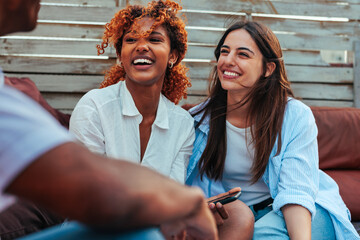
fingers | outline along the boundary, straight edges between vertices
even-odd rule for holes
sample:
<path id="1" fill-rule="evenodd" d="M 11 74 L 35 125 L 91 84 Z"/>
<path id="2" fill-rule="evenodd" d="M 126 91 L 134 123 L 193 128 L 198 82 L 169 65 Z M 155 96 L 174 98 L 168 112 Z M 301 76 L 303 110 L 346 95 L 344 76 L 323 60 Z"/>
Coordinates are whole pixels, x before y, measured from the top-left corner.
<path id="1" fill-rule="evenodd" d="M 227 219 L 228 217 L 228 213 L 221 203 L 218 202 L 216 205 L 216 209 L 219 214 L 222 218 L 223 219 Z"/>
<path id="2" fill-rule="evenodd" d="M 241 190 L 241 188 L 240 187 L 236 187 L 232 189 L 227 192 L 229 194 L 236 192 L 242 191 Z"/>
<path id="3" fill-rule="evenodd" d="M 224 224 L 224 221 L 222 217 L 218 212 L 214 203 L 210 203 L 209 206 L 210 209 L 213 214 L 213 215 L 215 219 L 217 227 L 218 226 L 220 226 Z"/>

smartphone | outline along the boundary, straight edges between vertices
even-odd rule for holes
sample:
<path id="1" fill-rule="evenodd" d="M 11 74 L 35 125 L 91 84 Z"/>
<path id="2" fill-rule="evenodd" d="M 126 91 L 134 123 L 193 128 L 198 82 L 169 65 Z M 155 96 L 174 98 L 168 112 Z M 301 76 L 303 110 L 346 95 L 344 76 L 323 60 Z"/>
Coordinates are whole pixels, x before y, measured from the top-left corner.
<path id="1" fill-rule="evenodd" d="M 238 191 L 233 193 L 214 199 L 210 201 L 208 201 L 208 204 L 211 203 L 217 204 L 215 203 L 219 202 L 223 205 L 234 201 L 238 199 L 241 193 L 241 191 Z"/>

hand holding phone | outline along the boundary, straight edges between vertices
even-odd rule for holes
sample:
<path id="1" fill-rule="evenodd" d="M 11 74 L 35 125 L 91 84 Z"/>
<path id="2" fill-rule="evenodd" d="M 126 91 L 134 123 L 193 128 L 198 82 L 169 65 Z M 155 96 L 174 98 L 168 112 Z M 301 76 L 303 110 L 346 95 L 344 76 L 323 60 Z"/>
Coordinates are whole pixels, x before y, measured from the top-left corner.
<path id="1" fill-rule="evenodd" d="M 221 194 L 218 195 L 208 199 L 208 204 L 213 203 L 216 205 L 217 202 L 219 202 L 223 205 L 234 201 L 238 199 L 241 193 L 241 189 L 239 188 L 235 188 L 225 193 Z"/>

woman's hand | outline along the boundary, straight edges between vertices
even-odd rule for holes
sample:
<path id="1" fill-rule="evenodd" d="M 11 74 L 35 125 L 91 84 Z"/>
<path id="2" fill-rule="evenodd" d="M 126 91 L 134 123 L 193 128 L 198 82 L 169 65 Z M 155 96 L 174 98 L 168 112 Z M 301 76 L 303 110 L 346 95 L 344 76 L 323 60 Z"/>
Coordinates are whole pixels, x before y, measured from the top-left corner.
<path id="1" fill-rule="evenodd" d="M 214 215 L 216 222 L 217 225 L 220 226 L 224 224 L 224 220 L 228 218 L 229 216 L 229 215 L 224 206 L 220 203 L 219 202 L 215 204 L 211 202 L 213 200 L 217 198 L 225 196 L 231 194 L 235 192 L 241 191 L 241 187 L 237 187 L 232 189 L 227 192 L 223 193 L 220 194 L 207 199 L 208 204 L 209 202 L 209 207 L 212 212 Z"/>

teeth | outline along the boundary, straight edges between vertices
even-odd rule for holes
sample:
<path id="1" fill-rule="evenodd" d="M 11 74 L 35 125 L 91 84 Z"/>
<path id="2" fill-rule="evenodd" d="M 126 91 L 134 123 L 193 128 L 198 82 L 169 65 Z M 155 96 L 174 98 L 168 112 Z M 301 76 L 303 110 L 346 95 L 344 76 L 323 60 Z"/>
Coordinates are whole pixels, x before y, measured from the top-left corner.
<path id="1" fill-rule="evenodd" d="M 135 59 L 133 63 L 135 64 L 142 63 L 150 64 L 153 62 L 151 60 L 147 59 L 136 59 L 136 61 Z"/>
<path id="2" fill-rule="evenodd" d="M 234 72 L 224 71 L 224 75 L 233 76 L 241 76 L 239 74 Z"/>

